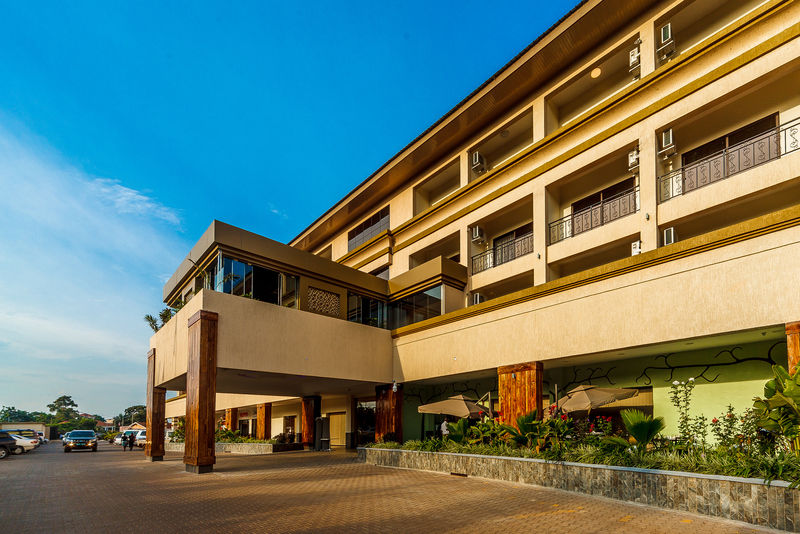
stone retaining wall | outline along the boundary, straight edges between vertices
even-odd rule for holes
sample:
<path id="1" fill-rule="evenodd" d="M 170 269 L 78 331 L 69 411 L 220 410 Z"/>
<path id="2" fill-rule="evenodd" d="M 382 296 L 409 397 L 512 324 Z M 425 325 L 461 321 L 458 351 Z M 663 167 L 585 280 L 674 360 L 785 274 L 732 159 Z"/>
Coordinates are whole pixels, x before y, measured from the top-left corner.
<path id="1" fill-rule="evenodd" d="M 301 443 L 281 444 L 255 443 L 215 443 L 215 453 L 228 453 L 246 455 L 258 455 L 297 450 L 303 450 L 303 446 Z M 167 442 L 165 445 L 165 452 L 184 452 L 184 443 L 175 443 Z"/>
<path id="2" fill-rule="evenodd" d="M 719 517 L 800 533 L 800 489 L 789 489 L 787 482 L 777 481 L 767 486 L 763 480 L 667 471 L 565 462 L 559 463 L 542 460 L 447 453 L 437 453 L 386 449 L 358 448 L 359 460 L 373 465 L 459 474 L 549 487 Z"/>

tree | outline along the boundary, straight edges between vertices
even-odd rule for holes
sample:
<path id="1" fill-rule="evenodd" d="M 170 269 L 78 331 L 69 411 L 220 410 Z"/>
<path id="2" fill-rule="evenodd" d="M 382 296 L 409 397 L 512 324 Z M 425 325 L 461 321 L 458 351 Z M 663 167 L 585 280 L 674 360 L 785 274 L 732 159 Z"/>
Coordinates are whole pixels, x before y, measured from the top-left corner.
<path id="1" fill-rule="evenodd" d="M 69 395 L 63 395 L 59 397 L 52 403 L 47 406 L 49 411 L 55 413 L 55 419 L 59 422 L 76 419 L 78 415 L 77 405 Z"/>
<path id="2" fill-rule="evenodd" d="M 29 412 L 19 410 L 14 407 L 3 406 L 0 410 L 0 421 L 9 422 L 29 422 L 34 420 L 34 416 Z"/>
<path id="3" fill-rule="evenodd" d="M 115 425 L 131 424 L 134 422 L 138 422 L 143 423 L 146 419 L 146 405 L 135 405 L 125 409 L 124 413 L 120 414 L 114 418 Z"/>

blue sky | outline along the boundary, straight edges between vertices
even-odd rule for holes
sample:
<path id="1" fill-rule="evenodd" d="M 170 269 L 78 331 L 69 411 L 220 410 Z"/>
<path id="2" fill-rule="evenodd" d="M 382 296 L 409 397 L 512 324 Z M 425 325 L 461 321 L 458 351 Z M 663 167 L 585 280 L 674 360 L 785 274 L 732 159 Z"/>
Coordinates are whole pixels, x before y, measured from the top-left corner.
<path id="1" fill-rule="evenodd" d="M 290 239 L 501 67 L 575 5 L 575 0 L 544 2 L 365 2 L 332 3 L 211 2 L 5 2 L 0 20 L 0 278 L 0 404 L 39 411 L 60 394 L 71 394 L 83 411 L 110 416 L 144 400 L 145 357 L 150 333 L 141 316 L 159 311 L 162 285 L 214 217 L 284 242 Z"/>

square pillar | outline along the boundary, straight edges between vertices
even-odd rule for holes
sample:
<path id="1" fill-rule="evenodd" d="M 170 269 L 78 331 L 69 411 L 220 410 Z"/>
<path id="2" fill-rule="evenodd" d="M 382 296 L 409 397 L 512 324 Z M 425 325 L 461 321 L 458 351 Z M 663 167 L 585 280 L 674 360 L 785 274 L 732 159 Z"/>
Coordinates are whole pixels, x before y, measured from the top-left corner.
<path id="1" fill-rule="evenodd" d="M 147 439 L 145 445 L 145 457 L 150 461 L 162 461 L 165 451 L 165 400 L 166 388 L 155 387 L 155 363 L 156 349 L 151 349 L 148 353 L 146 404 L 146 429 Z"/>
<path id="2" fill-rule="evenodd" d="M 212 472 L 215 461 L 215 412 L 217 357 L 217 333 L 218 313 L 201 310 L 188 319 L 188 361 L 186 383 L 185 447 L 184 460 L 186 471 L 194 473 Z"/>
<path id="3" fill-rule="evenodd" d="M 302 398 L 301 422 L 302 426 L 302 441 L 303 445 L 313 447 L 315 442 L 315 422 L 316 418 L 321 416 L 321 396 L 307 396 Z"/>
<path id="4" fill-rule="evenodd" d="M 398 384 L 388 384 L 376 387 L 375 437 L 375 442 L 384 441 L 402 441 L 402 402 L 403 394 L 402 385 Z"/>
<path id="5" fill-rule="evenodd" d="M 234 431 L 238 430 L 238 408 L 230 408 L 225 410 L 225 427 L 230 431 Z"/>
<path id="6" fill-rule="evenodd" d="M 271 438 L 271 429 L 272 407 L 272 403 L 262 403 L 257 406 L 257 432 L 256 439 L 261 440 L 267 440 Z"/>
<path id="7" fill-rule="evenodd" d="M 529 362 L 526 363 L 508 366 L 498 367 L 498 389 L 503 422 L 515 425 L 517 417 L 536 410 L 538 419 L 542 419 L 542 393 L 543 367 L 542 362 Z"/>
<path id="8" fill-rule="evenodd" d="M 787 323 L 785 329 L 787 340 L 788 366 L 787 364 L 788 373 L 792 374 L 800 370 L 800 322 L 795 322 L 791 323 Z"/>

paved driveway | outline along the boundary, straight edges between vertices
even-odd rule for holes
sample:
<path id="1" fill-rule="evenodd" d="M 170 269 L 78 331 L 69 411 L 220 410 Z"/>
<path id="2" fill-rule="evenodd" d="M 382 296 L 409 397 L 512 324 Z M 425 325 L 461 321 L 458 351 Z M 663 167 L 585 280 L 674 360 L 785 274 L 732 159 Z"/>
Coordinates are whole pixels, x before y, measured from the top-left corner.
<path id="1" fill-rule="evenodd" d="M 138 532 L 296 532 L 301 533 L 324 532 L 478 532 L 610 533 L 769 532 L 742 524 L 531 486 L 371 466 L 354 462 L 355 454 L 298 452 L 256 457 L 221 456 L 213 473 L 201 475 L 185 474 L 180 455 L 169 454 L 162 463 L 146 463 L 142 451 L 122 451 L 121 447 L 101 444 L 97 453 L 78 451 L 65 455 L 58 443 L 51 443 L 23 456 L 15 456 L 0 462 L 0 522 L 6 532 L 115 532 L 120 529 Z"/>

